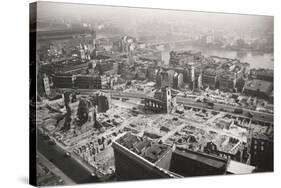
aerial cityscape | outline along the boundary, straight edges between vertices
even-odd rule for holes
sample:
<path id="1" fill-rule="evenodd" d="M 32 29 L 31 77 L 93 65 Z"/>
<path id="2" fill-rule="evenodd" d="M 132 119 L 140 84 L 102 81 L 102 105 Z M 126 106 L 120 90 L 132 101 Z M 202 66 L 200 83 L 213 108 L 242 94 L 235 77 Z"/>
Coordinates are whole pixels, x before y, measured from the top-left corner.
<path id="1" fill-rule="evenodd" d="M 37 186 L 66 185 L 85 183 L 171 178 L 213 175 L 244 174 L 273 171 L 274 96 L 273 92 L 274 78 L 274 32 L 273 17 L 267 16 L 199 12 L 76 4 L 39 2 L 36 8 L 36 19 L 31 23 L 31 32 L 36 33 L 36 71 L 36 98 L 29 100 L 35 111 L 31 113 L 31 126 L 37 133 L 36 171 Z"/>

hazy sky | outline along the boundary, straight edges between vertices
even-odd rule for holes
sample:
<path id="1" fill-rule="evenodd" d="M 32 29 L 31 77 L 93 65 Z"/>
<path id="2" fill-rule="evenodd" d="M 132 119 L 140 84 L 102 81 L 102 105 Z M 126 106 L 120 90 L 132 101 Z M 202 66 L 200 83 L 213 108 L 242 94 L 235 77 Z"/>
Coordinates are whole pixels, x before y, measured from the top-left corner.
<path id="1" fill-rule="evenodd" d="M 74 19 L 83 18 L 92 18 L 96 20 L 101 19 L 107 21 L 120 22 L 120 25 L 127 25 L 139 23 L 151 22 L 153 21 L 158 23 L 171 24 L 198 25 L 204 27 L 232 27 L 243 28 L 247 29 L 252 27 L 263 28 L 273 28 L 273 17 L 269 16 L 244 15 L 238 14 L 209 13 L 205 12 L 185 11 L 168 10 L 154 9 L 145 9 L 135 8 L 119 7 L 103 6 L 79 4 L 64 3 L 42 2 L 38 2 L 38 14 L 37 18 L 41 20 L 45 18 L 59 18 L 76 18 Z"/>

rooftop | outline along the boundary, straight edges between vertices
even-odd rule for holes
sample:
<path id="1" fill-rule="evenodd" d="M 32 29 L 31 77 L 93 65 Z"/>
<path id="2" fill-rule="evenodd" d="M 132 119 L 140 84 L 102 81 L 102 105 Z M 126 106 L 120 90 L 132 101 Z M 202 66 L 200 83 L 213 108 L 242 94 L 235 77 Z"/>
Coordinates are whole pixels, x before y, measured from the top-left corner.
<path id="1" fill-rule="evenodd" d="M 204 152 L 193 151 L 186 149 L 172 147 L 165 144 L 161 144 L 154 142 L 150 140 L 148 145 L 146 149 L 140 154 L 131 149 L 133 153 L 129 152 L 128 154 L 136 154 L 140 157 L 150 162 L 159 170 L 163 170 L 169 174 L 173 174 L 177 176 L 175 177 L 182 176 L 191 176 L 211 174 L 223 174 L 225 171 L 228 164 L 228 160 L 220 157 L 207 154 L 203 153 Z M 128 133 L 124 136 L 126 141 L 128 138 L 137 137 L 140 143 L 136 143 L 134 147 L 143 146 L 143 142 L 149 141 L 143 137 L 139 137 Z M 117 142 L 123 146 L 120 140 L 124 141 L 124 138 L 121 137 Z M 185 169 L 179 168 L 183 165 L 187 165 Z M 202 171 L 199 173 L 198 169 L 199 167 Z"/>
<path id="2" fill-rule="evenodd" d="M 139 137 L 130 133 L 127 134 L 117 140 L 117 144 L 118 143 L 137 154 L 141 156 L 147 160 L 153 163 L 154 163 L 160 159 L 167 151 L 171 149 L 172 148 L 167 145 L 163 144 L 159 144 L 154 142 L 150 140 L 146 137 Z"/>
<path id="3" fill-rule="evenodd" d="M 254 90 L 267 93 L 270 92 L 271 92 L 273 86 L 272 83 L 267 81 L 254 79 L 255 80 L 250 80 L 246 82 L 244 88 L 248 90 Z"/>
<path id="4" fill-rule="evenodd" d="M 257 69 L 259 70 L 255 70 L 258 75 L 269 76 L 273 76 L 274 71 L 271 69 Z"/>
<path id="5" fill-rule="evenodd" d="M 192 160 L 197 161 L 206 165 L 217 168 L 221 168 L 225 166 L 227 160 L 217 157 L 209 155 L 204 153 L 191 151 L 192 150 L 182 150 L 176 149 L 174 152 L 177 154 L 181 155 L 187 158 Z"/>
<path id="6" fill-rule="evenodd" d="M 216 73 L 217 73 L 215 68 L 206 68 L 203 72 L 204 74 L 211 75 L 216 75 Z"/>
<path id="7" fill-rule="evenodd" d="M 220 76 L 221 79 L 225 79 L 229 80 L 230 79 L 234 79 L 235 77 L 233 73 L 234 72 L 227 71 L 223 71 Z"/>
<path id="8" fill-rule="evenodd" d="M 248 174 L 253 172 L 255 168 L 256 167 L 252 166 L 239 162 L 231 160 L 229 163 L 227 168 L 227 172 L 234 174 Z"/>
<path id="9" fill-rule="evenodd" d="M 154 163 L 160 159 L 163 155 L 164 154 L 171 148 L 166 145 L 160 144 L 153 144 L 151 147 L 147 148 L 148 149 L 144 152 L 143 157 L 153 163 Z"/>

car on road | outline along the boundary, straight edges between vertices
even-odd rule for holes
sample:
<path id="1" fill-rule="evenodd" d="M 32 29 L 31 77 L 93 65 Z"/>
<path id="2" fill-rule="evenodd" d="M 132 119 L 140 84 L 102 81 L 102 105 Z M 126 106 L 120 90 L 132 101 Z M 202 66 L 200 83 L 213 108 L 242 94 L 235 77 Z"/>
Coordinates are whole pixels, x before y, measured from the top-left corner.
<path id="1" fill-rule="evenodd" d="M 212 109 L 214 108 L 214 103 L 210 102 L 205 103 L 207 104 L 207 108 Z"/>
<path id="2" fill-rule="evenodd" d="M 252 118 L 253 116 L 253 114 L 249 112 L 246 114 L 247 117 Z"/>
<path id="3" fill-rule="evenodd" d="M 66 152 L 65 155 L 65 157 L 70 158 L 71 158 L 71 153 L 70 152 Z"/>
<path id="4" fill-rule="evenodd" d="M 130 99 L 128 98 L 122 98 L 122 102 L 125 102 Z"/>
<path id="5" fill-rule="evenodd" d="M 243 113 L 243 109 L 241 108 L 236 108 L 235 110 L 234 108 L 234 113 L 238 114 L 242 114 Z"/>

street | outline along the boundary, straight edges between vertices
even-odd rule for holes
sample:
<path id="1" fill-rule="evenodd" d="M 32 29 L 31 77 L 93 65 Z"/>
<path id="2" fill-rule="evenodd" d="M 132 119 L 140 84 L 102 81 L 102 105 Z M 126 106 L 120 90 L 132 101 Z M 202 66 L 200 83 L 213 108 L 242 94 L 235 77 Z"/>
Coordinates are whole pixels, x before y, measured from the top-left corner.
<path id="1" fill-rule="evenodd" d="M 272 123 L 273 121 L 273 114 L 251 110 L 249 109 L 243 108 L 243 113 L 240 115 L 247 116 L 248 113 L 250 113 L 253 115 L 253 119 L 255 120 L 268 122 Z M 207 104 L 194 101 L 194 99 L 187 98 L 181 97 L 176 97 L 177 104 L 178 103 L 180 103 L 194 107 L 205 108 L 206 108 L 206 105 Z M 225 111 L 231 113 L 233 113 L 234 109 L 240 108 L 233 106 L 224 104 L 214 103 L 214 105 L 212 109 L 216 111 Z M 240 114 L 235 114 L 238 115 Z"/>
<path id="2" fill-rule="evenodd" d="M 49 160 L 58 168 L 63 172 L 76 183 L 84 183 L 99 182 L 99 180 L 91 175 L 91 174 L 92 173 L 85 169 L 85 168 L 72 158 L 68 158 L 65 156 L 65 152 L 56 145 L 52 145 L 48 144 L 48 141 L 44 139 L 41 135 L 38 134 L 37 142 L 37 146 L 38 152 L 39 152 L 43 155 Z"/>

